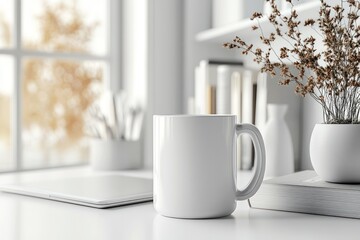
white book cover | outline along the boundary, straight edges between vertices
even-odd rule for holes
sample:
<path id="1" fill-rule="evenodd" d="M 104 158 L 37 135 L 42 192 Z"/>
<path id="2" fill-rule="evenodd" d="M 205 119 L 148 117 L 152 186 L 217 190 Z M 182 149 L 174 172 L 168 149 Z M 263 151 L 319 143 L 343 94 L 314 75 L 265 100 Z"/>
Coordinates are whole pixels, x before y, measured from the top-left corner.
<path id="1" fill-rule="evenodd" d="M 207 62 L 206 60 L 208 68 L 207 69 L 207 83 L 211 86 L 216 86 L 217 84 L 217 66 L 219 65 L 212 64 L 208 64 L 208 60 Z"/>
<path id="2" fill-rule="evenodd" d="M 242 123 L 253 123 L 253 75 L 252 71 L 248 70 L 244 70 L 242 74 L 242 119 Z M 246 170 L 251 169 L 252 165 L 252 142 L 250 136 L 246 135 L 241 135 L 242 146 L 241 147 L 241 169 Z"/>
<path id="3" fill-rule="evenodd" d="M 195 71 L 195 103 L 197 111 L 195 112 L 198 114 L 212 114 L 209 110 L 215 108 L 215 106 L 211 106 L 212 102 L 209 96 L 209 89 L 213 88 L 212 89 L 216 88 L 217 78 L 217 67 L 209 64 L 208 60 L 201 60 L 199 66 Z"/>
<path id="4" fill-rule="evenodd" d="M 231 114 L 233 114 L 237 116 L 237 123 L 241 123 L 241 96 L 241 76 L 240 71 L 234 71 L 231 77 Z M 241 163 L 241 137 L 237 138 L 237 163 L 238 169 L 240 169 Z"/>
<path id="5" fill-rule="evenodd" d="M 255 124 L 259 129 L 262 133 L 267 120 L 267 74 L 265 73 L 260 73 L 262 72 L 258 73 L 257 82 L 256 106 L 255 120 Z"/>
<path id="6" fill-rule="evenodd" d="M 216 96 L 216 113 L 219 114 L 230 114 L 231 112 L 231 75 L 232 71 L 230 67 L 226 65 L 221 65 L 217 67 L 217 75 Z"/>
<path id="7" fill-rule="evenodd" d="M 199 66 L 195 68 L 195 113 L 198 114 L 205 114 L 206 112 L 206 77 L 205 72 L 207 67 L 204 63 Z"/>
<path id="8" fill-rule="evenodd" d="M 237 122 L 240 123 L 241 123 L 241 103 L 242 99 L 241 88 L 241 75 L 240 71 L 234 71 L 231 76 L 231 114 L 233 114 L 237 116 Z"/>

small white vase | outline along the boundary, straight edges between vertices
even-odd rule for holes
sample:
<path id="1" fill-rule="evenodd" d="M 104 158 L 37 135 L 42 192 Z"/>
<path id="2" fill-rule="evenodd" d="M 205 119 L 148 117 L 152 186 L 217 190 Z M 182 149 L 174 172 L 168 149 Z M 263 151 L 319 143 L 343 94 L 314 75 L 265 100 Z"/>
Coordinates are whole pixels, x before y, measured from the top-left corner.
<path id="1" fill-rule="evenodd" d="M 360 183 L 360 124 L 316 124 L 313 130 L 310 143 L 310 155 L 312 164 L 317 174 L 325 181 L 339 183 Z"/>
<path id="2" fill-rule="evenodd" d="M 266 159 L 267 159 L 265 175 L 268 178 L 285 175 L 294 172 L 294 159 L 293 144 L 290 132 L 284 118 L 287 110 L 287 105 L 277 104 L 268 104 L 268 120 L 264 128 L 263 132 L 266 151 Z"/>

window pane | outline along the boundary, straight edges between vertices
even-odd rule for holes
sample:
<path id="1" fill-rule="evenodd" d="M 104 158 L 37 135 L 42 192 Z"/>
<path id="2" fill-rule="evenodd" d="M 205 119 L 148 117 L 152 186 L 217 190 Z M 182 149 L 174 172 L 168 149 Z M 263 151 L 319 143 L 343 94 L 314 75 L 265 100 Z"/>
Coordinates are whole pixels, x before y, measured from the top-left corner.
<path id="1" fill-rule="evenodd" d="M 14 23 L 14 0 L 0 0 L 0 48 L 8 48 L 13 47 L 13 43 Z"/>
<path id="2" fill-rule="evenodd" d="M 12 161 L 12 147 L 11 126 L 12 128 L 11 119 L 11 112 L 13 91 L 14 71 L 14 61 L 12 57 L 8 56 L 0 56 L 0 119 L 0 171 L 8 170 L 14 168 L 14 161 Z"/>
<path id="3" fill-rule="evenodd" d="M 23 168 L 30 168 L 71 164 L 85 162 L 88 158 L 88 145 L 87 140 L 84 134 L 85 122 L 85 113 L 87 109 L 93 102 L 99 94 L 102 88 L 105 65 L 103 62 L 88 61 L 80 62 L 64 60 L 59 60 L 37 59 L 30 58 L 23 61 L 23 78 L 22 87 L 23 107 L 22 111 L 23 123 L 22 139 L 23 141 Z"/>
<path id="4" fill-rule="evenodd" d="M 22 43 L 23 47 L 27 49 L 55 52 L 84 52 L 101 55 L 106 54 L 107 46 L 107 24 L 108 26 L 107 16 L 108 0 L 103 0 L 23 0 L 22 13 L 22 37 L 23 35 Z"/>

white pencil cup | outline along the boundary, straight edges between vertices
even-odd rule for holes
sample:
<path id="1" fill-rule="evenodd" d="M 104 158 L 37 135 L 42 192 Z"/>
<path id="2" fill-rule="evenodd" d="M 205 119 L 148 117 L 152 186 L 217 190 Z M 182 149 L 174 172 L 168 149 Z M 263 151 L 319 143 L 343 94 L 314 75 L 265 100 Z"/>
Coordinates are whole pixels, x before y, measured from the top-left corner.
<path id="1" fill-rule="evenodd" d="M 102 170 L 104 171 L 132 169 L 139 168 L 141 165 L 141 146 L 140 141 L 121 141 L 113 140 L 95 139 L 91 139 L 90 160 L 91 165 L 94 170 Z"/>

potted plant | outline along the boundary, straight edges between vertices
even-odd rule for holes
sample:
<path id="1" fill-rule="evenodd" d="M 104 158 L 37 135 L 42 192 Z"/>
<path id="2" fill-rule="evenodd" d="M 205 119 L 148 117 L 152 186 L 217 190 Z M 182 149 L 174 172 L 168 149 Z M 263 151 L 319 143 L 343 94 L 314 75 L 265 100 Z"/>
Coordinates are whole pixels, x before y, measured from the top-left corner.
<path id="1" fill-rule="evenodd" d="M 315 170 L 322 179 L 326 181 L 342 183 L 347 182 L 360 182 L 360 127 L 359 122 L 360 102 L 360 27 L 358 23 L 360 11 L 360 0 L 342 0 L 331 6 L 325 0 L 321 0 L 318 18 L 301 19 L 294 8 L 291 0 L 287 0 L 292 6 L 291 10 L 289 15 L 283 15 L 279 10 L 274 0 L 267 0 L 271 6 L 272 10 L 268 18 L 274 30 L 269 32 L 262 29 L 259 19 L 265 17 L 260 13 L 254 13 L 252 19 L 257 20 L 257 24 L 252 27 L 254 31 L 258 31 L 262 45 L 256 46 L 237 37 L 231 42 L 225 43 L 224 46 L 231 49 L 240 49 L 243 55 L 253 54 L 254 61 L 261 65 L 261 71 L 274 76 L 278 71 L 282 78 L 279 83 L 283 85 L 294 85 L 296 93 L 304 97 L 309 94 L 323 109 L 323 123 L 317 124 L 314 128 L 310 143 L 310 154 L 312 163 Z M 290 71 L 289 63 L 295 67 L 296 71 Z M 322 45 L 321 50 L 317 48 L 319 41 Z M 279 48 L 279 40 L 281 40 L 281 45 Z"/>

